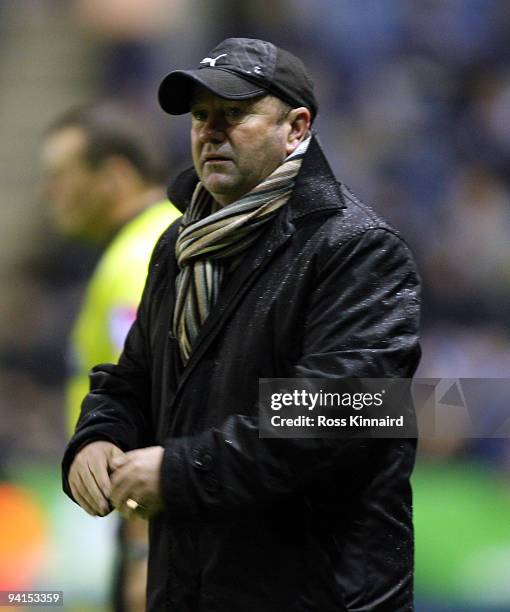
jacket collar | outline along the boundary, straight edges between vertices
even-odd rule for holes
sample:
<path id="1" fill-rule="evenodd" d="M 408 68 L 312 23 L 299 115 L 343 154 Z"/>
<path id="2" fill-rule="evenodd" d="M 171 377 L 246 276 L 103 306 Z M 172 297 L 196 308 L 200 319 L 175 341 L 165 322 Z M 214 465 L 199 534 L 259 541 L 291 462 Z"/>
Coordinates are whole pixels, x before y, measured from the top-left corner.
<path id="1" fill-rule="evenodd" d="M 340 186 L 337 181 L 318 141 L 316 135 L 313 134 L 298 175 L 292 196 L 288 204 L 290 211 L 289 219 L 293 220 L 321 210 L 346 207 Z M 167 193 L 170 201 L 183 213 L 190 203 L 193 192 L 198 180 L 198 175 L 192 166 L 180 174 L 168 189 Z"/>
<path id="2" fill-rule="evenodd" d="M 289 219 L 294 220 L 318 211 L 342 208 L 346 207 L 341 188 L 335 177 L 316 136 L 312 135 L 311 142 L 305 155 L 301 169 L 297 177 L 292 196 L 288 204 L 290 211 Z"/>

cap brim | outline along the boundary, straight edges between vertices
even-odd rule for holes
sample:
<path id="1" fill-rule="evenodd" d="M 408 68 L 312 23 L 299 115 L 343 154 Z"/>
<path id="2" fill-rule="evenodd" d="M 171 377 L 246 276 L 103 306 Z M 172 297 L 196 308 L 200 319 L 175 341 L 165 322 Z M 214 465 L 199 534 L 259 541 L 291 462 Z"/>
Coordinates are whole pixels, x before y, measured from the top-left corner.
<path id="1" fill-rule="evenodd" d="M 227 99 L 249 99 L 267 93 L 264 89 L 232 72 L 219 68 L 206 68 L 197 70 L 181 71 L 175 71 L 166 76 L 159 87 L 158 96 L 159 102 L 164 111 L 170 114 L 177 115 L 189 112 L 194 85 L 198 83 L 220 97 Z"/>

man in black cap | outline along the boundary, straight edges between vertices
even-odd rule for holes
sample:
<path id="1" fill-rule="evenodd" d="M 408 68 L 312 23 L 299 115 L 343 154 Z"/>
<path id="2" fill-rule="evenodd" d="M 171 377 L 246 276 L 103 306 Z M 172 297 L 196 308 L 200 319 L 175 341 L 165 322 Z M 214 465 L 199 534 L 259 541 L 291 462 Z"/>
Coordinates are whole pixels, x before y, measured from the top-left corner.
<path id="1" fill-rule="evenodd" d="M 139 311 L 118 364 L 94 367 L 78 426 L 63 459 L 64 490 L 80 504 L 101 516 L 112 506 L 127 514 L 134 512 L 150 519 L 148 610 L 247 612 L 276 611 L 336 612 L 344 610 L 397 612 L 412 611 L 413 542 L 409 477 L 414 463 L 415 443 L 410 439 L 260 439 L 257 412 L 259 378 L 411 377 L 418 364 L 419 283 L 410 253 L 398 234 L 336 181 L 311 128 L 318 109 L 312 83 L 300 59 L 266 41 L 233 38 L 225 40 L 201 60 L 196 70 L 171 72 L 163 81 L 158 95 L 163 109 L 172 114 L 191 112 L 191 138 L 194 167 L 180 176 L 170 191 L 172 201 L 185 212 L 156 245 Z"/>

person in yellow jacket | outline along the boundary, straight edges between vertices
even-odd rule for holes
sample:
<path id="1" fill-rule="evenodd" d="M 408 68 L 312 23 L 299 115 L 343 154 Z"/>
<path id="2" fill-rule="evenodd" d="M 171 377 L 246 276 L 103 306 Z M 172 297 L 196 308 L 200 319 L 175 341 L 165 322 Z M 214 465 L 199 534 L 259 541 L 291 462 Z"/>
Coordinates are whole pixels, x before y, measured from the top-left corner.
<path id="1" fill-rule="evenodd" d="M 88 391 L 88 372 L 97 362 L 98 356 L 102 362 L 116 362 L 122 348 L 128 330 L 135 318 L 138 304 L 143 288 L 151 252 L 156 240 L 177 214 L 176 210 L 166 202 L 158 202 L 148 207 L 123 226 L 115 236 L 100 260 L 88 285 L 84 301 L 72 333 L 72 347 L 75 370 L 70 377 L 68 385 L 68 419 L 69 429 L 73 430 L 79 415 L 81 402 Z"/>
<path id="2" fill-rule="evenodd" d="M 88 389 L 88 372 L 98 362 L 116 362 L 131 324 L 134 320 L 146 277 L 151 252 L 159 236 L 181 214 L 166 198 L 162 185 L 168 168 L 162 146 L 157 134 L 148 121 L 117 103 L 99 103 L 69 111 L 55 122 L 46 133 L 42 148 L 42 179 L 43 195 L 49 204 L 57 228 L 66 235 L 100 244 L 105 248 L 86 289 L 84 299 L 71 336 L 71 359 L 67 390 L 67 412 L 68 430 L 72 431 L 79 415 L 81 402 Z M 147 523 L 139 519 L 121 522 L 119 565 L 115 587 L 114 604 L 116 612 L 144 611 L 147 555 Z"/>

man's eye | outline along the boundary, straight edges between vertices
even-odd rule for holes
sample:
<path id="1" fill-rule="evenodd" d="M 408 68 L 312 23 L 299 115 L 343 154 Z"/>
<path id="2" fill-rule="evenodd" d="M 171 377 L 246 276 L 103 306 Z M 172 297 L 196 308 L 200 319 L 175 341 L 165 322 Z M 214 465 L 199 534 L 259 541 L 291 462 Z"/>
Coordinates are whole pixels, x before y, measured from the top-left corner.
<path id="1" fill-rule="evenodd" d="M 225 114 L 228 120 L 238 120 L 244 117 L 244 112 L 241 108 L 235 107 L 230 107 L 226 109 Z"/>
<path id="2" fill-rule="evenodd" d="M 193 118 L 198 121 L 205 121 L 207 117 L 207 115 L 205 111 L 196 109 L 191 112 Z"/>

